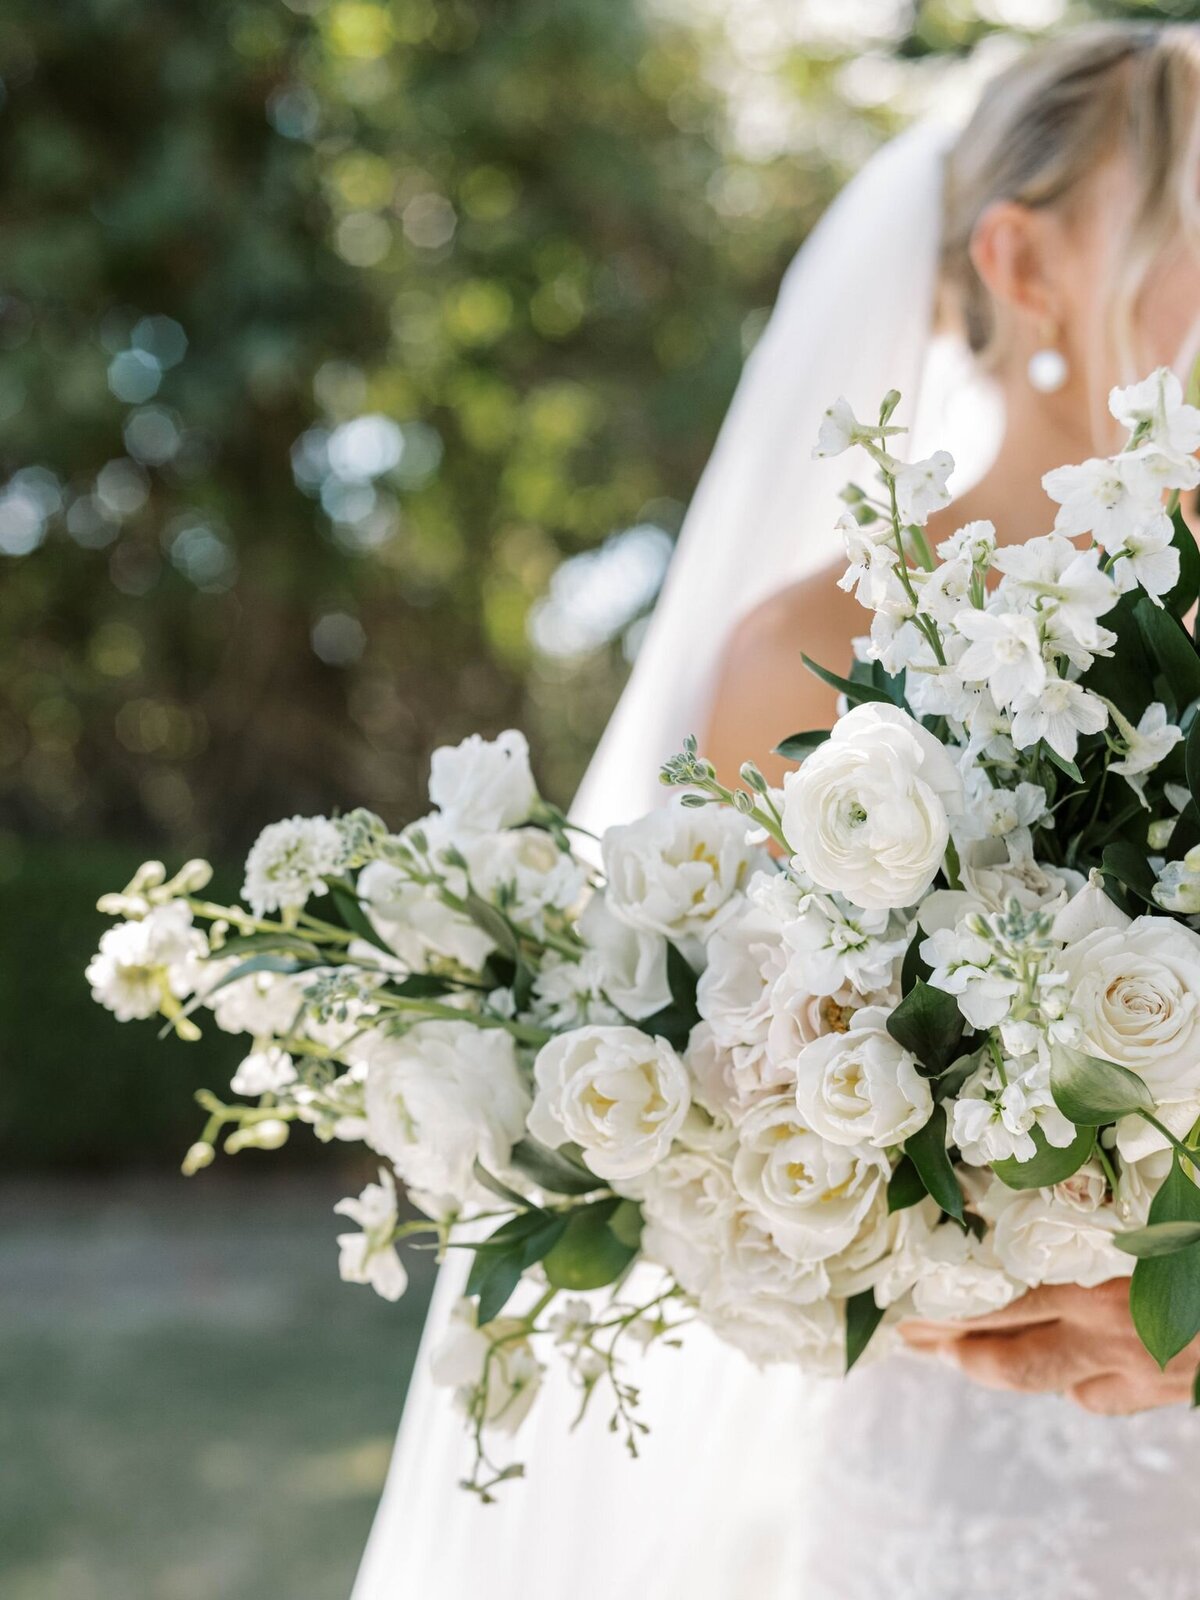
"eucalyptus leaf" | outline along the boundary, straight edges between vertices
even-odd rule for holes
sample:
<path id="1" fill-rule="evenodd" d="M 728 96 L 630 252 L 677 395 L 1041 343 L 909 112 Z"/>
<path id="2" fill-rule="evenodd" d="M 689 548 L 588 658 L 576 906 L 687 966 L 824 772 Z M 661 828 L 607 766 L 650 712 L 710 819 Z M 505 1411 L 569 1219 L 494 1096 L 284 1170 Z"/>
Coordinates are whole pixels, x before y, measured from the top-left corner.
<path id="1" fill-rule="evenodd" d="M 1037 1149 L 1033 1156 L 1024 1162 L 1012 1157 L 993 1161 L 992 1169 L 1006 1186 L 1016 1191 L 1054 1186 L 1072 1176 L 1092 1155 L 1096 1139 L 1095 1129 L 1091 1126 L 1081 1127 L 1069 1146 L 1059 1148 L 1049 1144 L 1040 1126 L 1035 1124 L 1030 1132 Z"/>
<path id="2" fill-rule="evenodd" d="M 1200 1331 L 1200 1242 L 1164 1255 L 1145 1256 L 1137 1261 L 1131 1281 L 1130 1304 L 1132 1319 L 1143 1344 L 1161 1367 L 1186 1347 Z M 1170 1172 L 1151 1203 L 1147 1230 L 1163 1223 L 1200 1223 L 1200 1189 L 1183 1170 L 1178 1154 L 1173 1159 Z"/>
<path id="3" fill-rule="evenodd" d="M 868 1289 L 847 1298 L 845 1311 L 846 1323 L 845 1335 L 846 1341 L 845 1372 L 849 1372 L 866 1350 L 885 1313 L 876 1304 L 872 1290 Z"/>
<path id="4" fill-rule="evenodd" d="M 1053 1098 L 1060 1111 L 1077 1126 L 1098 1127 L 1130 1114 L 1154 1110 L 1154 1101 L 1144 1079 L 1118 1065 L 1083 1053 L 1063 1049 L 1056 1052 L 1051 1063 L 1050 1085 Z"/>
<path id="5" fill-rule="evenodd" d="M 904 1150 L 915 1166 L 927 1191 L 937 1202 L 941 1209 L 961 1223 L 964 1219 L 963 1196 L 946 1145 L 946 1113 L 943 1105 L 937 1104 L 925 1125 L 905 1141 Z"/>

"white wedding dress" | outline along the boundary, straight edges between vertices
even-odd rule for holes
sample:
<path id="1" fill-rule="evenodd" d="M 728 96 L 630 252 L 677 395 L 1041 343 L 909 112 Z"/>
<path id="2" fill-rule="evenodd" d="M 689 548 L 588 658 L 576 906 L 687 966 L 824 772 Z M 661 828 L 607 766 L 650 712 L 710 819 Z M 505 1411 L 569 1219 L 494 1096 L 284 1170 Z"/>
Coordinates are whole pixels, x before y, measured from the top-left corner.
<path id="1" fill-rule="evenodd" d="M 469 1450 L 449 1395 L 433 1386 L 426 1371 L 466 1272 L 461 1258 L 442 1269 L 396 1453 L 352 1600 L 712 1600 L 1193 1600 L 1200 1595 L 1200 1416 L 1180 1407 L 1128 1419 L 1092 1418 L 1062 1399 L 990 1393 L 929 1356 L 893 1355 L 841 1383 L 806 1380 L 788 1367 L 759 1371 L 700 1327 L 689 1328 L 683 1350 L 653 1350 L 636 1374 L 651 1432 L 636 1463 L 628 1459 L 601 1406 L 571 1435 L 575 1396 L 561 1376 L 552 1377 L 511 1450 L 528 1465 L 526 1482 L 504 1485 L 487 1508 L 458 1488 Z M 656 765 L 701 723 L 721 647 L 732 623 L 756 600 L 830 560 L 844 463 L 810 460 L 821 409 L 841 392 L 864 414 L 895 384 L 912 400 L 913 452 L 946 444 L 969 471 L 984 466 L 998 419 L 930 338 L 945 132 L 925 125 L 888 146 L 840 198 L 791 268 L 769 329 L 752 357 L 693 507 L 634 674 L 576 802 L 576 816 L 593 830 L 627 819 L 657 803 Z"/>

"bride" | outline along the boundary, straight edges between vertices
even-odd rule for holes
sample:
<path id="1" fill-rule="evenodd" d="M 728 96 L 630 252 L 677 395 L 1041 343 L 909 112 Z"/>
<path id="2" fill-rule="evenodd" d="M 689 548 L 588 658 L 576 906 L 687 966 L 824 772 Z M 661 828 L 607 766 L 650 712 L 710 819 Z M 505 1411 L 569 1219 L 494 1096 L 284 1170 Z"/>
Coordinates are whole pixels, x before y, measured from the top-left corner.
<path id="1" fill-rule="evenodd" d="M 1047 531 L 1043 471 L 1109 450 L 1106 390 L 1164 363 L 1187 375 L 1200 335 L 1200 26 L 1103 25 L 1079 30 L 1019 61 L 988 86 L 962 132 L 922 126 L 883 151 L 841 197 L 791 269 L 770 327 L 752 360 L 698 494 L 638 666 L 577 799 L 576 816 L 592 829 L 625 820 L 653 804 L 655 767 L 692 727 L 708 727 L 704 751 L 727 769 L 834 715 L 831 693 L 799 667 L 799 650 L 830 664 L 846 660 L 865 615 L 835 584 L 836 472 L 808 459 L 821 409 L 841 391 L 864 414 L 894 385 L 912 397 L 913 452 L 941 443 L 985 470 L 929 528 L 940 539 L 971 518 L 989 517 L 1010 541 Z M 630 1463 L 597 1414 L 570 1435 L 574 1396 L 565 1388 L 538 1405 L 521 1442 L 529 1477 L 486 1508 L 455 1487 L 465 1459 L 460 1422 L 426 1372 L 462 1280 L 455 1263 L 442 1271 L 386 1492 L 353 1600 L 618 1599 L 643 1593 L 700 1600 L 1093 1600 L 1183 1600 L 1200 1592 L 1200 1539 L 1193 1493 L 1200 1466 L 1200 1421 L 1185 1405 L 1190 1377 L 1158 1372 L 1132 1333 L 1125 1284 L 1035 1291 L 1006 1312 L 973 1324 L 907 1324 L 911 1349 L 838 1384 L 807 1383 L 788 1367 L 760 1371 L 694 1327 L 681 1351 L 659 1350 L 645 1361 L 645 1411 L 652 1428 L 639 1463 Z M 933 337 L 934 328 L 956 330 L 973 358 L 966 378 Z"/>

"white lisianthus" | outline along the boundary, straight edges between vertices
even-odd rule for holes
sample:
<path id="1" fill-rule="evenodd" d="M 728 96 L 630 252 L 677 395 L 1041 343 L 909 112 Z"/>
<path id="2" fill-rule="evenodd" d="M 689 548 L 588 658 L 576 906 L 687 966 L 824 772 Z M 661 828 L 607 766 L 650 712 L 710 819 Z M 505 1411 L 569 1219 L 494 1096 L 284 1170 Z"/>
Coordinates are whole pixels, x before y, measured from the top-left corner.
<path id="1" fill-rule="evenodd" d="M 854 1015 L 847 1032 L 829 1034 L 808 1045 L 796 1061 L 796 1103 L 802 1120 L 823 1138 L 840 1145 L 888 1148 L 899 1144 L 926 1123 L 933 1110 L 932 1095 L 912 1056 L 886 1032 L 887 1011 L 882 1008 L 865 1008 Z"/>
<path id="2" fill-rule="evenodd" d="M 630 1027 L 588 1026 L 553 1038 L 538 1054 L 534 1067 L 536 1094 L 528 1119 L 529 1132 L 551 1149 L 572 1141 L 580 1147 L 585 1164 L 598 1176 L 615 1181 L 631 1179 L 648 1171 L 666 1154 L 687 1113 L 690 1102 L 688 1073 L 678 1055 L 665 1040 Z"/>
<path id="3" fill-rule="evenodd" d="M 946 482 L 954 467 L 953 457 L 942 449 L 929 458 L 911 464 L 898 466 L 895 476 L 896 501 L 901 523 L 923 526 L 931 513 L 947 506 L 951 498 Z"/>
<path id="4" fill-rule="evenodd" d="M 302 907 L 311 896 L 325 893 L 327 878 L 338 871 L 345 858 L 345 845 L 342 831 L 328 818 L 296 816 L 264 827 L 247 856 L 242 893 L 258 918 L 272 911 L 291 911 Z"/>
<path id="5" fill-rule="evenodd" d="M 1112 1236 L 1126 1225 L 1114 1206 L 1105 1202 L 1106 1184 L 1099 1168 L 1085 1169 L 1057 1188 L 1014 1191 L 997 1180 L 992 1183 L 979 1207 L 992 1224 L 995 1255 L 1009 1275 L 1026 1285 L 1075 1284 L 1088 1287 L 1132 1273 L 1136 1259 L 1116 1248 Z"/>
<path id="6" fill-rule="evenodd" d="M 693 1098 L 714 1116 L 737 1123 L 751 1107 L 763 1099 L 795 1085 L 794 1057 L 773 1053 L 769 1044 L 727 1045 L 719 1042 L 710 1023 L 702 1021 L 691 1030 L 684 1059 L 693 1083 Z"/>
<path id="7" fill-rule="evenodd" d="M 537 801 L 537 790 L 530 770 L 528 745 L 523 733 L 509 729 L 492 742 L 473 734 L 454 747 L 441 747 L 433 752 L 428 794 L 452 835 L 486 833 L 513 827 L 527 821 Z"/>
<path id="8" fill-rule="evenodd" d="M 590 899 L 578 922 L 578 931 L 587 948 L 585 961 L 597 987 L 619 1011 L 636 1022 L 666 1008 L 672 1002 L 667 972 L 667 943 L 660 934 L 647 932 L 614 915 L 609 908 L 606 895 L 598 893 Z"/>
<path id="9" fill-rule="evenodd" d="M 875 1281 L 874 1290 L 877 1305 L 891 1306 L 910 1293 L 915 1314 L 935 1320 L 952 1320 L 983 1315 L 1003 1308 L 1019 1294 L 1021 1285 L 1009 1275 L 997 1258 L 989 1238 L 977 1239 L 972 1232 L 941 1222 L 937 1204 L 928 1198 L 900 1213 L 895 1245 Z"/>
<path id="10" fill-rule="evenodd" d="M 1101 929 L 1064 950 L 1059 962 L 1068 979 L 1070 1013 L 1079 1022 L 1081 1048 L 1143 1077 L 1157 1103 L 1179 1102 L 1200 1097 L 1200 936 L 1171 918 L 1148 915 L 1137 918 L 1124 929 Z"/>
<path id="11" fill-rule="evenodd" d="M 445 903 L 436 885 L 415 883 L 395 864 L 378 860 L 368 863 L 359 874 L 356 889 L 363 908 L 379 938 L 393 951 L 404 970 L 420 972 L 428 969 L 432 958 L 452 961 L 472 971 L 478 971 L 494 948 L 493 940 L 470 919 Z"/>
<path id="12" fill-rule="evenodd" d="M 368 1184 L 357 1198 L 344 1198 L 333 1209 L 358 1224 L 362 1232 L 339 1235 L 339 1274 L 343 1281 L 370 1285 L 384 1299 L 394 1302 L 402 1297 L 409 1279 L 395 1247 L 395 1234 L 398 1218 L 395 1182 L 390 1172 L 381 1167 L 378 1184 Z"/>
<path id="13" fill-rule="evenodd" d="M 692 809 L 677 803 L 656 810 L 630 824 L 609 828 L 603 836 L 602 853 L 607 884 L 606 901 L 610 912 L 631 926 L 677 940 L 705 940 L 736 907 L 735 897 L 766 857 L 749 842 L 746 819 L 734 811 L 714 806 Z"/>
<path id="14" fill-rule="evenodd" d="M 1021 750 L 1030 748 L 1043 738 L 1065 760 L 1074 760 L 1080 735 L 1100 732 L 1106 725 L 1108 714 L 1105 703 L 1078 683 L 1064 679 L 1049 678 L 1037 698 L 1021 705 L 1012 718 L 1011 734 L 1014 745 Z"/>
<path id="15" fill-rule="evenodd" d="M 454 1307 L 445 1336 L 433 1353 L 429 1370 L 435 1384 L 454 1389 L 457 1406 L 469 1416 L 481 1411 L 484 1427 L 509 1436 L 517 1431 L 533 1406 L 545 1369 L 535 1356 L 523 1321 L 515 1317 L 498 1317 L 480 1329 L 474 1301 L 463 1299 Z M 486 1398 L 480 1393 L 486 1369 L 487 1377 Z"/>
<path id="16" fill-rule="evenodd" d="M 267 1094 L 277 1094 L 296 1081 L 297 1075 L 291 1056 L 276 1045 L 267 1045 L 250 1053 L 240 1064 L 231 1082 L 231 1089 L 236 1094 L 254 1098 Z"/>
<path id="17" fill-rule="evenodd" d="M 696 1003 L 701 1018 L 710 1023 L 718 1042 L 726 1046 L 751 1046 L 765 1042 L 771 1021 L 773 1008 L 773 988 L 787 961 L 778 924 L 751 902 L 742 912 L 728 919 L 707 943 L 707 964 L 697 984 Z"/>
<path id="18" fill-rule="evenodd" d="M 702 1301 L 703 1318 L 720 1338 L 741 1351 L 758 1366 L 784 1362 L 815 1376 L 834 1377 L 844 1372 L 845 1358 L 844 1322 L 833 1300 L 797 1303 L 781 1298 L 763 1296 L 754 1301 L 743 1298 L 719 1299 L 715 1294 Z"/>
<path id="19" fill-rule="evenodd" d="M 890 1171 L 885 1156 L 867 1146 L 851 1147 L 829 1142 L 805 1124 L 791 1095 L 784 1094 L 767 1099 L 750 1110 L 738 1128 L 739 1147 L 733 1161 L 734 1182 L 740 1194 L 767 1219 L 771 1227 L 787 1229 L 792 1253 L 797 1259 L 822 1260 L 841 1252 L 853 1240 Z"/>
<path id="20" fill-rule="evenodd" d="M 154 1016 L 164 1004 L 186 997 L 202 979 L 205 969 L 200 965 L 209 948 L 204 934 L 192 926 L 192 913 L 186 904 L 176 901 L 152 908 L 144 917 L 120 923 L 106 930 L 85 974 L 94 1000 L 105 1006 L 121 1022 Z"/>
<path id="21" fill-rule="evenodd" d="M 499 1029 L 481 1029 L 469 1022 L 424 1022 L 395 1037 L 372 1030 L 349 1047 L 355 1061 L 365 1067 L 366 1143 L 391 1161 L 404 1181 L 425 1192 L 462 1201 L 476 1194 L 478 1187 L 473 1171 L 476 1160 L 494 1174 L 509 1168 L 512 1146 L 523 1136 L 529 1101 L 511 1036 Z"/>
<path id="22" fill-rule="evenodd" d="M 962 809 L 962 781 L 945 748 L 908 714 L 891 705 L 868 703 L 854 708 L 836 723 L 830 738 L 784 779 L 783 832 L 794 853 L 793 862 L 821 888 L 841 893 L 858 906 L 878 910 L 912 905 L 930 886 L 943 860 L 950 833 L 950 819 Z"/>

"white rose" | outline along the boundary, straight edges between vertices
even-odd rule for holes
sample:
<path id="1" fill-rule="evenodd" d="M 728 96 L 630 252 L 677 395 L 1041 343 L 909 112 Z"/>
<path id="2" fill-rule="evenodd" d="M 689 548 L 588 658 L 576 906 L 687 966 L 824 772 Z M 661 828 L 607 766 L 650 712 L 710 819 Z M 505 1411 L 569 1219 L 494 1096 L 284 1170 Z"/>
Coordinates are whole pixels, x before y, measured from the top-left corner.
<path id="1" fill-rule="evenodd" d="M 371 1031 L 350 1048 L 356 1061 L 366 1066 L 365 1099 L 368 1145 L 391 1160 L 403 1179 L 417 1189 L 463 1201 L 479 1188 L 472 1172 L 477 1159 L 494 1174 L 508 1168 L 512 1145 L 523 1136 L 529 1103 L 511 1036 L 500 1030 L 481 1029 L 470 1023 L 427 1022 L 398 1037 Z"/>
<path id="2" fill-rule="evenodd" d="M 1123 928 L 1100 929 L 1064 950 L 1059 964 L 1069 980 L 1070 1010 L 1080 1023 L 1082 1049 L 1141 1075 L 1157 1102 L 1175 1103 L 1200 1097 L 1200 935 L 1170 918 L 1145 915 Z"/>
<path id="3" fill-rule="evenodd" d="M 510 729 L 491 742 L 474 733 L 455 747 L 441 747 L 433 752 L 428 794 L 452 831 L 458 833 L 490 832 L 516 826 L 528 819 L 537 800 L 537 790 L 530 770 L 528 745 L 523 733 Z"/>
<path id="4" fill-rule="evenodd" d="M 459 1408 L 470 1415 L 481 1409 L 484 1425 L 498 1433 L 513 1434 L 520 1427 L 532 1407 L 545 1370 L 535 1357 L 531 1343 L 523 1334 L 526 1325 L 516 1317 L 498 1317 L 481 1329 L 477 1325 L 475 1303 L 464 1298 L 454 1308 L 446 1334 L 431 1358 L 430 1371 L 434 1383 L 454 1389 Z M 486 1364 L 488 1379 L 486 1403 L 481 1404 L 479 1392 Z"/>
<path id="5" fill-rule="evenodd" d="M 1089 1184 L 1084 1173 L 1054 1189 L 1014 1191 L 995 1181 L 980 1205 L 981 1211 L 994 1223 L 993 1239 L 996 1256 L 1008 1274 L 1025 1284 L 1075 1284 L 1088 1287 L 1132 1273 L 1136 1259 L 1116 1248 L 1112 1236 L 1127 1226 L 1113 1205 L 1102 1202 L 1106 1187 L 1098 1168 Z"/>
<path id="6" fill-rule="evenodd" d="M 613 1005 L 631 1019 L 639 1021 L 667 1007 L 672 1002 L 667 973 L 667 945 L 661 935 L 644 932 L 612 914 L 604 893 L 592 896 L 579 920 L 578 931 L 590 954 L 586 961 L 598 987 Z"/>
<path id="7" fill-rule="evenodd" d="M 807 1126 L 801 1118 L 792 1095 L 778 1095 L 752 1108 L 738 1128 L 739 1146 L 733 1165 L 734 1182 L 742 1196 L 775 1226 L 788 1229 L 789 1248 L 798 1259 L 823 1260 L 843 1250 L 852 1241 L 890 1170 L 885 1158 L 873 1149 L 832 1144 Z"/>
<path id="8" fill-rule="evenodd" d="M 754 870 L 764 859 L 760 851 L 750 844 L 746 819 L 737 813 L 714 805 L 695 810 L 675 803 L 645 815 L 634 823 L 607 829 L 601 844 L 607 886 L 607 903 L 612 913 L 632 926 L 678 940 L 705 940 L 731 912 Z"/>
<path id="9" fill-rule="evenodd" d="M 688 1074 L 680 1058 L 665 1040 L 626 1026 L 589 1026 L 558 1036 L 542 1048 L 535 1062 L 536 1096 L 527 1121 L 531 1135 L 552 1149 L 571 1141 L 579 1146 L 588 1169 L 609 1180 L 630 1179 L 646 1172 L 666 1154 L 689 1109 L 690 1099 Z"/>
<path id="10" fill-rule="evenodd" d="M 727 1118 L 736 1123 L 750 1108 L 764 1098 L 795 1085 L 795 1067 L 789 1060 L 773 1057 L 763 1045 L 725 1046 L 718 1041 L 710 1024 L 702 1021 L 690 1033 L 684 1059 L 693 1080 L 695 1098 L 714 1116 Z"/>
<path id="11" fill-rule="evenodd" d="M 897 1145 L 927 1122 L 934 1108 L 928 1082 L 918 1073 L 914 1058 L 886 1031 L 887 1012 L 880 1008 L 865 1008 L 854 1016 L 848 1031 L 826 1035 L 807 1046 L 796 1061 L 796 1103 L 802 1120 L 831 1143 L 848 1146 L 869 1145 L 882 1150 Z"/>
<path id="12" fill-rule="evenodd" d="M 895 908 L 914 904 L 930 886 L 940 867 L 950 835 L 950 818 L 962 809 L 962 782 L 945 748 L 905 712 L 894 706 L 871 703 L 857 706 L 835 724 L 831 737 L 784 779 L 783 831 L 794 853 L 793 860 L 820 888 L 841 893 L 863 909 Z"/>
<path id="13" fill-rule="evenodd" d="M 361 870 L 356 890 L 373 928 L 407 971 L 427 971 L 431 957 L 452 960 L 472 971 L 478 971 L 494 948 L 493 940 L 471 920 L 445 904 L 436 886 L 414 883 L 394 864 L 375 860 Z"/>
<path id="14" fill-rule="evenodd" d="M 888 1307 L 910 1293 L 915 1314 L 935 1321 L 979 1316 L 1005 1307 L 1020 1293 L 1020 1286 L 1003 1268 L 987 1235 L 982 1241 L 953 1223 L 940 1221 L 937 1204 L 928 1199 L 900 1213 L 893 1255 L 885 1261 L 874 1287 L 876 1303 Z"/>

